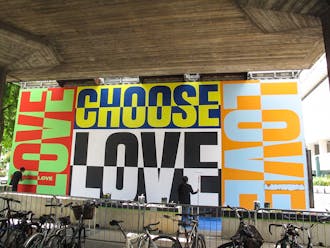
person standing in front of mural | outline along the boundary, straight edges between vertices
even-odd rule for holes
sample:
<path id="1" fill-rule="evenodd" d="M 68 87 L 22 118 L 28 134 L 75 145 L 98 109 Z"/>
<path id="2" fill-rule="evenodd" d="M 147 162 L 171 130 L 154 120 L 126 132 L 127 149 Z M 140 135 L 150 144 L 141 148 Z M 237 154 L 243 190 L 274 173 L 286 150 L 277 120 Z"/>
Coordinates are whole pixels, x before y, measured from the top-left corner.
<path id="1" fill-rule="evenodd" d="M 182 221 L 187 222 L 188 222 L 189 219 L 188 216 L 190 213 L 190 206 L 187 206 L 191 204 L 190 195 L 191 194 L 197 194 L 199 191 L 199 189 L 195 190 L 197 191 L 193 191 L 192 187 L 189 183 L 188 185 L 188 178 L 187 176 L 183 176 L 182 178 L 182 182 L 180 184 L 178 188 L 178 200 L 179 204 L 183 204 L 182 208 L 182 212 L 183 216 L 182 217 Z"/>
<path id="2" fill-rule="evenodd" d="M 15 171 L 12 176 L 10 183 L 11 186 L 12 184 L 12 190 L 13 192 L 17 192 L 19 181 L 21 181 L 23 176 L 24 171 L 25 173 L 25 168 L 23 167 L 21 167 L 19 171 Z"/>

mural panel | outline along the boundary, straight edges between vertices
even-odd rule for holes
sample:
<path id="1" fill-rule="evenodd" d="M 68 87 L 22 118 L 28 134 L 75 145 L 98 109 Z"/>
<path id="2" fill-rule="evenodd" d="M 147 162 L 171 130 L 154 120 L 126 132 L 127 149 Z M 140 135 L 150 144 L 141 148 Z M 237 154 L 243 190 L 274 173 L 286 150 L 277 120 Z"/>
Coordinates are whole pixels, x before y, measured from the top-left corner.
<path id="1" fill-rule="evenodd" d="M 72 136 L 72 132 L 74 120 L 74 108 L 75 88 L 66 89 L 57 88 L 55 89 L 40 89 L 22 90 L 20 94 L 13 142 L 10 175 L 21 167 L 25 167 L 26 171 L 23 177 L 23 181 L 19 184 L 18 191 L 46 194 L 52 194 L 65 195 L 69 193 L 70 173 L 70 160 Z"/>
<path id="2" fill-rule="evenodd" d="M 98 87 L 79 87 L 77 93 L 77 106 L 74 135 L 74 152 L 72 158 L 72 181 L 71 194 L 77 196 L 81 195 L 95 197 L 103 193 L 110 193 L 114 199 L 137 199 L 138 194 L 145 194 L 148 202 L 160 202 L 164 196 L 170 201 L 177 201 L 177 187 L 183 175 L 187 176 L 194 189 L 200 188 L 200 193 L 192 197 L 192 204 L 215 205 L 220 204 L 220 157 L 221 153 L 220 132 L 220 87 L 218 82 L 210 83 L 184 83 L 104 86 Z"/>
<path id="3" fill-rule="evenodd" d="M 243 81 L 241 82 L 223 82 L 222 87 L 223 96 L 222 109 L 222 141 L 223 165 L 222 169 L 223 195 L 223 203 L 235 206 L 239 205 L 252 209 L 254 201 L 260 201 L 262 205 L 266 202 L 270 203 L 272 208 L 295 209 L 308 209 L 308 196 L 305 149 L 301 124 L 301 102 L 298 95 L 296 82 L 275 82 Z"/>

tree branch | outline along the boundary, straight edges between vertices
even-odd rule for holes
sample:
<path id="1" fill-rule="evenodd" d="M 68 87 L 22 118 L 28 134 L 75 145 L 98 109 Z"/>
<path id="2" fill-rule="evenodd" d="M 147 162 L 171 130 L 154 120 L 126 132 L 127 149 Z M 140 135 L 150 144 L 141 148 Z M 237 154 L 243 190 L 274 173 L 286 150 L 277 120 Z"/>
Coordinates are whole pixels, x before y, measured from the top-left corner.
<path id="1" fill-rule="evenodd" d="M 13 104 L 9 104 L 11 105 L 6 105 L 8 106 L 3 107 L 2 111 L 4 111 L 9 108 L 13 106 Z"/>

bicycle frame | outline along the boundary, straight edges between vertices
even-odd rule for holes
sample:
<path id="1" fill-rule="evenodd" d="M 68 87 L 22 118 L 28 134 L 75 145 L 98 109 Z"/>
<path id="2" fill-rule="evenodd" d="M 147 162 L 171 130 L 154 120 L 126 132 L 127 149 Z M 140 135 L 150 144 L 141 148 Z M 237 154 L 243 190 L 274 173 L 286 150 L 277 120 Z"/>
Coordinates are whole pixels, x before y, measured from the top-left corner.
<path id="1" fill-rule="evenodd" d="M 245 247 L 253 245 L 256 247 L 261 247 L 264 241 L 262 237 L 259 233 L 255 233 L 259 231 L 251 224 L 250 225 L 251 217 L 250 213 L 247 209 L 240 207 L 235 207 L 227 206 L 224 208 L 228 208 L 234 211 L 235 215 L 239 220 L 239 226 L 234 236 L 231 237 L 231 241 L 220 245 L 218 248 L 225 247 Z M 244 216 L 238 212 L 243 211 L 248 214 L 248 221 L 244 221 Z M 252 240 L 254 237 L 254 243 L 251 244 Z"/>
<path id="2" fill-rule="evenodd" d="M 269 227 L 269 231 L 272 235 L 271 229 L 271 225 L 272 226 L 282 227 L 284 230 L 284 234 L 282 238 L 276 242 L 276 247 L 283 244 L 290 245 L 290 247 L 300 247 L 302 248 L 303 246 L 299 244 L 298 239 L 299 235 L 298 231 L 306 231 L 307 233 L 308 242 L 306 248 L 311 248 L 313 247 L 312 242 L 310 231 L 311 230 L 309 229 L 313 227 L 313 223 L 310 227 L 296 226 L 292 224 L 270 224 Z"/>
<path id="3" fill-rule="evenodd" d="M 144 245 L 147 241 L 148 248 L 156 248 L 158 247 L 153 241 L 152 237 L 148 228 L 144 228 L 145 232 L 146 233 L 142 233 L 145 234 L 141 236 L 139 242 L 139 244 L 142 244 L 142 241 Z M 145 247 L 140 245 L 139 248 Z"/>
<path id="4" fill-rule="evenodd" d="M 78 223 L 76 226 L 72 226 L 69 228 L 65 226 L 64 227 L 64 228 L 59 230 L 59 232 L 65 231 L 64 232 L 66 238 L 67 230 L 71 228 L 72 228 L 73 232 L 69 242 L 68 243 L 65 237 L 64 242 L 65 244 L 74 245 L 74 244 L 79 248 L 81 247 L 82 239 L 82 232 L 84 240 L 86 237 L 86 230 L 84 220 L 84 215 L 83 210 L 80 214 L 79 219 L 76 217 L 78 219 Z M 72 210 L 73 208 L 73 203 L 71 202 L 67 204 L 63 207 L 71 207 Z M 94 201 L 91 203 L 89 202 L 90 205 L 97 206 L 97 205 Z M 85 203 L 84 202 L 82 206 L 84 206 Z"/>
<path id="5" fill-rule="evenodd" d="M 83 220 L 83 216 L 82 213 L 79 219 L 77 227 L 74 229 L 73 238 L 74 243 L 75 241 L 76 236 L 78 238 L 77 243 L 77 247 L 80 248 L 81 246 L 81 239 L 82 231 L 85 239 L 86 235 L 85 225 Z"/>
<path id="6" fill-rule="evenodd" d="M 192 224 L 188 225 L 191 227 L 191 230 L 187 230 L 187 225 L 184 225 L 187 223 L 180 223 L 180 220 L 178 225 L 183 227 L 184 229 L 184 233 L 180 232 L 180 228 L 177 229 L 175 238 L 181 245 L 180 240 L 181 233 L 182 234 L 184 234 L 185 240 L 183 248 L 197 247 L 198 243 L 198 239 L 200 235 L 199 236 L 198 229 L 198 220 L 192 219 L 191 222 Z M 169 218 L 173 221 L 179 221 L 170 217 L 171 216 L 164 215 L 165 218 Z M 187 215 L 191 217 L 195 217 L 199 216 L 199 214 L 195 215 L 193 214 L 189 214 Z"/>
<path id="7" fill-rule="evenodd" d="M 195 245 L 195 247 L 197 246 L 198 238 L 198 221 L 194 220 L 192 220 L 193 226 L 192 224 L 192 228 L 189 232 L 186 227 L 184 227 L 185 233 L 186 242 L 184 247 L 187 248 L 191 247 Z M 177 240 L 179 240 L 179 237 L 177 237 Z"/>
<path id="8" fill-rule="evenodd" d="M 148 238 L 150 242 L 150 234 L 149 232 L 147 236 L 146 233 L 138 234 L 137 234 L 134 236 L 130 237 L 129 233 L 126 233 L 126 232 L 121 224 L 122 222 L 123 221 L 112 220 L 110 223 L 111 226 L 117 226 L 122 234 L 125 240 L 125 247 L 129 248 L 133 248 L 135 244 L 140 242 L 140 241 L 144 239 L 147 241 Z"/>
<path id="9" fill-rule="evenodd" d="M 112 220 L 110 223 L 111 226 L 118 226 L 120 231 L 122 234 L 125 240 L 125 247 L 129 248 L 133 248 L 133 246 L 137 243 L 139 248 L 143 248 L 147 246 L 149 248 L 155 248 L 159 247 L 153 242 L 153 239 L 150 232 L 153 231 L 157 231 L 158 229 L 159 228 L 153 229 L 150 227 L 155 226 L 159 224 L 159 222 L 150 224 L 146 226 L 144 226 L 144 233 L 134 234 L 134 236 L 130 236 L 129 233 L 126 232 L 121 224 L 123 221 Z"/>
<path id="10" fill-rule="evenodd" d="M 10 204 L 10 202 L 13 202 L 20 203 L 20 201 L 10 198 L 4 197 L 0 197 L 0 199 L 4 200 L 6 203 L 6 207 L 0 210 L 0 213 L 4 213 L 4 217 L 7 219 L 7 223 L 10 224 L 10 223 L 14 224 L 14 219 L 12 215 L 13 212 L 17 212 L 13 210 L 12 211 Z"/>

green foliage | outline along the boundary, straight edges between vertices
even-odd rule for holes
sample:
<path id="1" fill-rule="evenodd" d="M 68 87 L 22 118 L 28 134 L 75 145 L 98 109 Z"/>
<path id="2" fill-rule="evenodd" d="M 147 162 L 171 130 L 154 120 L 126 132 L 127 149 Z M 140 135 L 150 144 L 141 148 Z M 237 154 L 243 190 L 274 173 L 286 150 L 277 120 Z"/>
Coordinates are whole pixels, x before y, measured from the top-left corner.
<path id="1" fill-rule="evenodd" d="M 7 176 L 7 171 L 5 169 L 1 169 L 0 172 L 0 177 L 4 177 Z"/>
<path id="2" fill-rule="evenodd" d="M 17 85 L 11 83 L 7 83 L 5 89 L 3 101 L 3 109 L 4 127 L 2 140 L 0 136 L 0 139 L 2 147 L 2 153 L 6 153 L 7 152 L 11 149 L 14 130 L 16 114 L 18 100 L 20 87 Z"/>
<path id="3" fill-rule="evenodd" d="M 328 176 L 314 177 L 313 180 L 313 185 L 320 186 L 330 186 L 330 175 L 326 175 Z"/>

